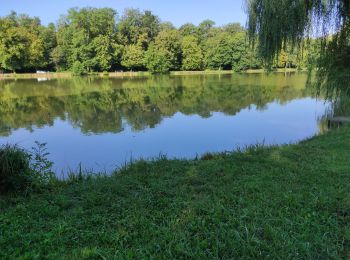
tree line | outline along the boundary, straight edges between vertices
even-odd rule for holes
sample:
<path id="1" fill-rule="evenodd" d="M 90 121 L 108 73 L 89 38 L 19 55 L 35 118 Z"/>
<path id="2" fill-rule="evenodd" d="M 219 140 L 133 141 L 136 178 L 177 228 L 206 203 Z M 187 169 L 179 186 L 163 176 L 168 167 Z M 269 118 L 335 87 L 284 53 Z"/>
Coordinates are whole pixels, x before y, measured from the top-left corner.
<path id="1" fill-rule="evenodd" d="M 37 70 L 58 71 L 71 71 L 76 74 L 84 74 L 90 72 L 115 71 L 119 70 L 148 71 L 155 73 L 165 73 L 169 71 L 182 70 L 194 71 L 208 69 L 217 70 L 221 69 L 238 71 L 263 68 L 267 66 L 259 56 L 258 51 L 252 48 L 247 40 L 247 33 L 244 27 L 237 23 L 233 23 L 222 26 L 215 26 L 215 21 L 207 20 L 201 22 L 198 26 L 188 23 L 177 28 L 169 22 L 164 22 L 150 11 L 141 11 L 137 9 L 126 9 L 119 18 L 115 10 L 108 8 L 72 8 L 54 24 L 42 25 L 39 18 L 13 12 L 9 15 L 0 18 L 0 70 L 6 72 L 32 72 Z M 275 67 L 285 67 L 302 68 L 307 67 L 318 54 L 311 47 L 296 51 L 291 48 L 285 48 L 270 66 Z"/>

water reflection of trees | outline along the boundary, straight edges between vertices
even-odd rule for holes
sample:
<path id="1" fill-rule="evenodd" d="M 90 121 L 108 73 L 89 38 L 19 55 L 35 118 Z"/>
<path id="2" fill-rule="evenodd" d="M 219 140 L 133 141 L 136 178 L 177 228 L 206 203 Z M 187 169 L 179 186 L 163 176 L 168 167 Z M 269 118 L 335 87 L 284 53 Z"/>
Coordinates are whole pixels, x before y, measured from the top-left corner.
<path id="1" fill-rule="evenodd" d="M 197 114 L 203 117 L 210 117 L 212 112 L 222 112 L 233 116 L 242 109 L 254 105 L 261 110 L 265 108 L 268 103 L 275 101 L 283 104 L 293 99 L 306 96 L 310 94 L 304 87 L 306 76 L 302 74 L 298 74 L 287 77 L 282 74 L 258 75 L 184 76 L 164 76 L 151 78 L 117 79 L 85 78 L 61 79 L 39 82 L 31 80 L 10 80 L 0 81 L 0 135 L 9 135 L 13 129 L 39 127 L 53 124 L 56 118 L 70 121 L 73 126 L 80 128 L 83 133 L 90 133 L 119 132 L 123 130 L 123 122 L 125 121 L 136 131 L 149 127 L 153 127 L 160 123 L 164 117 L 169 117 L 178 112 L 188 115 Z"/>

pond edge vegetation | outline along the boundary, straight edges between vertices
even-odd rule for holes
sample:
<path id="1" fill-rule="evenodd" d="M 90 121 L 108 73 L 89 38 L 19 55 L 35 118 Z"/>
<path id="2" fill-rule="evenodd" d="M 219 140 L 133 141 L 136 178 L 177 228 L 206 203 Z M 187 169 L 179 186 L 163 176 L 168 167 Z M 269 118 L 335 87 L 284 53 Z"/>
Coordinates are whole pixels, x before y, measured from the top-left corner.
<path id="1" fill-rule="evenodd" d="M 350 134 L 348 125 L 324 134 L 313 137 L 298 144 L 266 147 L 256 145 L 231 153 L 206 154 L 195 160 L 169 160 L 164 156 L 151 160 L 138 160 L 122 167 L 110 176 L 79 173 L 64 181 L 42 182 L 43 185 L 31 186 L 31 191 L 25 194 L 9 193 L 0 196 L 1 257 L 37 256 L 46 257 L 96 257 L 101 254 L 104 258 L 117 257 L 143 257 L 148 255 L 168 257 L 195 256 L 210 257 L 214 255 L 225 258 L 243 255 L 253 257 L 266 256 L 318 258 L 323 257 L 346 258 L 350 256 L 350 231 L 348 210 L 350 210 L 349 177 Z M 173 230 L 171 222 L 175 216 L 182 224 Z M 39 160 L 41 167 L 48 169 L 44 159 L 46 151 Z M 194 208 L 192 213 L 185 211 L 185 204 Z M 92 235 L 83 237 L 80 229 Z M 61 226 L 62 231 L 54 229 L 54 225 Z M 162 250 L 157 250 L 156 244 L 160 244 Z M 214 247 L 216 240 L 221 247 Z M 157 225 L 158 229 L 152 229 L 151 225 Z M 228 225 L 224 230 L 219 228 L 223 225 Z M 146 220 L 138 214 L 145 214 Z M 221 230 L 216 236 L 214 230 Z M 32 241 L 29 246 L 25 239 Z M 77 237 L 72 242 L 70 236 Z M 124 225 L 130 226 L 124 231 Z M 42 226 L 43 218 L 46 224 Z M 31 232 L 25 232 L 30 227 Z M 45 150 L 43 144 L 40 149 Z M 131 227 L 137 225 L 136 230 Z"/>
<path id="2" fill-rule="evenodd" d="M 97 72 L 92 72 L 80 75 L 77 75 L 71 72 L 67 71 L 68 72 L 56 72 L 34 73 L 0 73 L 0 80 L 5 79 L 20 79 L 41 78 L 48 79 L 61 78 L 82 77 L 86 76 L 91 77 L 116 78 L 148 77 L 156 76 L 161 74 L 153 74 L 147 71 L 135 71 Z M 249 69 L 245 71 L 236 72 L 231 70 L 213 70 L 191 71 L 172 71 L 165 74 L 165 75 L 176 76 L 203 75 L 220 75 L 243 74 L 255 74 L 284 73 L 288 73 L 307 72 L 307 69 L 283 68 L 277 68 L 272 70 L 264 69 Z"/>
<path id="3" fill-rule="evenodd" d="M 259 143 L 242 147 L 236 147 L 235 150 L 214 153 L 208 152 L 191 159 L 180 158 L 168 159 L 166 154 L 161 154 L 156 157 L 133 159 L 126 161 L 111 172 L 96 172 L 93 170 L 87 170 L 83 169 L 80 163 L 75 171 L 69 170 L 67 177 L 58 176 L 52 169 L 53 163 L 48 158 L 49 152 L 47 148 L 47 143 L 41 143 L 35 140 L 35 145 L 29 150 L 23 148 L 15 144 L 5 144 L 0 147 L 0 194 L 26 196 L 33 192 L 41 192 L 47 189 L 49 190 L 54 187 L 61 184 L 72 184 L 78 181 L 83 181 L 101 178 L 112 178 L 128 171 L 138 165 L 153 163 L 157 163 L 157 161 L 187 161 L 189 162 L 215 160 L 219 158 L 223 158 L 237 154 L 243 155 L 253 153 L 260 150 L 281 149 L 288 147 L 300 146 L 313 140 L 318 139 L 322 136 L 329 136 L 331 131 L 336 133 L 340 131 L 332 128 L 326 132 L 320 133 L 301 141 L 292 144 L 266 145 L 263 143 Z M 349 123 L 345 125 L 338 124 L 338 129 L 340 125 L 343 132 L 350 129 Z"/>

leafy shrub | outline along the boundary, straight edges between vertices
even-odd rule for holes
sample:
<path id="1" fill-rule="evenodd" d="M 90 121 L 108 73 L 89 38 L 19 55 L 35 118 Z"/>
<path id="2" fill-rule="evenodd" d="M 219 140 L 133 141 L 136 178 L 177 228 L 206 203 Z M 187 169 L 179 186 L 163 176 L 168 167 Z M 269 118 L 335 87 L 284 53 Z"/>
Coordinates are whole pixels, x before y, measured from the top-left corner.
<path id="1" fill-rule="evenodd" d="M 55 174 L 52 170 L 53 162 L 49 161 L 49 159 L 47 158 L 49 154 L 46 147 L 46 143 L 40 143 L 36 141 L 36 143 L 35 141 L 36 146 L 32 147 L 31 160 L 31 166 L 32 172 L 34 176 L 33 181 L 34 179 L 34 185 L 37 187 L 50 184 L 55 178 Z"/>
<path id="2" fill-rule="evenodd" d="M 48 153 L 46 148 L 46 144 L 44 143 L 35 142 L 37 146 L 32 148 L 32 151 L 28 151 L 15 145 L 5 145 L 0 148 L 0 193 L 15 192 L 27 192 L 30 190 L 40 188 L 50 184 L 55 178 L 52 168 L 53 163 L 47 159 Z"/>
<path id="3" fill-rule="evenodd" d="M 32 181 L 32 170 L 30 164 L 31 155 L 26 151 L 16 146 L 5 145 L 0 148 L 0 193 L 4 193 L 10 191 L 22 191 L 26 189 L 31 185 Z"/>
<path id="4" fill-rule="evenodd" d="M 84 67 L 84 66 L 81 62 L 77 61 L 75 61 L 72 67 L 72 71 L 73 75 L 78 76 L 85 75 L 87 73 Z"/>

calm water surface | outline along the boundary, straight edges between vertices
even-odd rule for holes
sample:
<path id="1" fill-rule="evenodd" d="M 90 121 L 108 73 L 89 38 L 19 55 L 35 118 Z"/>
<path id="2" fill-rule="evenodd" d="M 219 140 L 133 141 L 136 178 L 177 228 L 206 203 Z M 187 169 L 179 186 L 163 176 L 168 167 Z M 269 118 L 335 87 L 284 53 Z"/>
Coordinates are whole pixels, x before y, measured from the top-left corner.
<path id="1" fill-rule="evenodd" d="M 247 75 L 166 76 L 150 78 L 116 79 L 88 78 L 58 79 L 45 81 L 29 80 L 0 80 L 0 144 L 12 143 L 28 148 L 32 147 L 35 141 L 45 142 L 51 154 L 49 158 L 55 163 L 54 167 L 57 173 L 76 170 L 80 163 L 84 169 L 104 170 L 109 171 L 131 159 L 154 157 L 165 153 L 168 157 L 191 158 L 206 152 L 215 152 L 234 149 L 238 147 L 257 143 L 274 144 L 293 143 L 319 133 L 323 127 L 322 117 L 328 107 L 323 100 L 317 100 L 309 90 L 305 89 L 306 74 L 276 74 L 266 75 Z"/>

